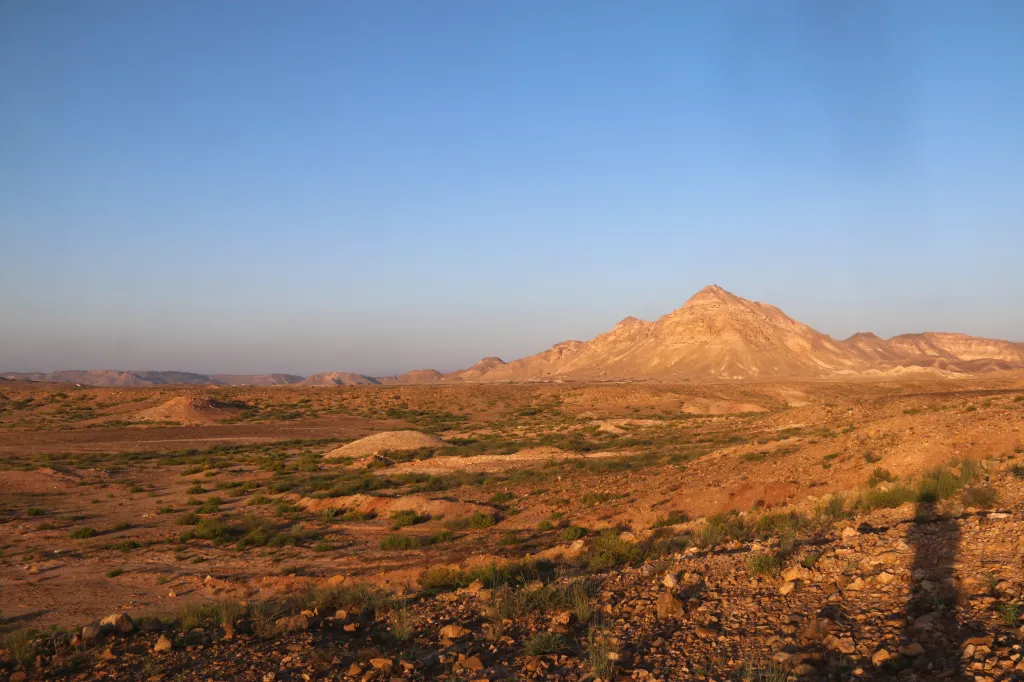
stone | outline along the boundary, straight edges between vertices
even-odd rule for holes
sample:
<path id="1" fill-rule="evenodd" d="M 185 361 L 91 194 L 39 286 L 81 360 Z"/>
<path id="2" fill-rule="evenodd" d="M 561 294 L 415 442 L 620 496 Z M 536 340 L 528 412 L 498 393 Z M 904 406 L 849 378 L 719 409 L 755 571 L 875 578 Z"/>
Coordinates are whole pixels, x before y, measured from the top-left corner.
<path id="1" fill-rule="evenodd" d="M 95 625 L 86 625 L 81 632 L 81 639 L 82 643 L 88 643 L 93 641 L 100 637 L 102 633 L 100 628 Z"/>
<path id="2" fill-rule="evenodd" d="M 862 591 L 865 587 L 865 583 L 863 579 L 858 576 L 848 584 L 846 585 L 845 589 L 848 591 Z"/>
<path id="3" fill-rule="evenodd" d="M 27 678 L 27 673 L 24 671 L 16 671 L 9 676 L 9 682 L 24 682 Z"/>
<path id="4" fill-rule="evenodd" d="M 676 588 L 679 584 L 679 582 L 677 574 L 673 572 L 667 572 L 663 578 L 662 583 L 666 588 L 671 589 Z"/>
<path id="5" fill-rule="evenodd" d="M 795 587 L 795 582 L 789 581 L 783 584 L 779 589 L 780 594 L 787 595 L 793 591 Z"/>
<path id="6" fill-rule="evenodd" d="M 718 633 L 714 630 L 705 626 L 699 625 L 695 627 L 694 632 L 699 636 L 705 638 L 712 638 L 717 637 Z"/>
<path id="7" fill-rule="evenodd" d="M 891 657 L 887 650 L 883 649 L 879 649 L 873 654 L 871 658 L 872 664 L 877 667 L 883 665 L 891 659 Z"/>
<path id="8" fill-rule="evenodd" d="M 684 609 L 682 602 L 669 592 L 664 592 L 659 597 L 655 605 L 657 615 L 661 618 L 677 617 L 683 615 Z"/>
<path id="9" fill-rule="evenodd" d="M 460 638 L 470 634 L 469 630 L 461 626 L 454 624 L 450 624 L 440 628 L 440 638 L 452 640 Z"/>
<path id="10" fill-rule="evenodd" d="M 131 618 L 125 613 L 120 613 L 107 616 L 100 621 L 100 628 L 103 632 L 108 633 L 128 634 L 135 629 L 135 625 Z"/>
<path id="11" fill-rule="evenodd" d="M 886 585 L 891 583 L 894 579 L 894 575 L 886 571 L 878 574 L 875 579 L 879 584 Z"/>
<path id="12" fill-rule="evenodd" d="M 924 648 L 919 642 L 913 642 L 900 649 L 900 653 L 905 656 L 912 657 L 916 657 L 924 654 Z"/>
<path id="13" fill-rule="evenodd" d="M 852 527 L 847 527 L 842 531 L 841 536 L 843 540 L 847 540 L 860 535 L 859 531 Z"/>
<path id="14" fill-rule="evenodd" d="M 782 578 L 784 581 L 791 582 L 799 580 L 808 581 L 811 579 L 812 574 L 808 569 L 802 566 L 796 566 L 783 573 Z"/>
<path id="15" fill-rule="evenodd" d="M 309 617 L 304 614 L 300 614 L 293 616 L 280 618 L 274 622 L 279 630 L 285 632 L 296 632 L 308 629 L 310 621 Z"/>
<path id="16" fill-rule="evenodd" d="M 370 658 L 370 663 L 373 668 L 378 670 L 385 669 L 390 669 L 393 664 L 392 660 L 389 658 Z"/>
<path id="17" fill-rule="evenodd" d="M 162 652 L 171 650 L 173 645 L 171 641 L 165 635 L 161 635 L 155 644 L 153 648 L 153 652 Z"/>

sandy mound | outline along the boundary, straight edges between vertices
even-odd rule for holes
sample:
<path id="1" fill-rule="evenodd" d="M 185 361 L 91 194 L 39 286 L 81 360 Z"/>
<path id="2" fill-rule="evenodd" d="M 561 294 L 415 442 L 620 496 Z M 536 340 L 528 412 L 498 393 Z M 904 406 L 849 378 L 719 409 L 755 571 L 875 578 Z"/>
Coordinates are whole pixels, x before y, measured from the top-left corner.
<path id="1" fill-rule="evenodd" d="M 432 499 L 419 495 L 408 495 L 400 497 L 391 497 L 358 494 L 344 497 L 319 499 L 303 498 L 297 503 L 310 512 L 317 513 L 327 509 L 341 509 L 366 513 L 374 513 L 379 517 L 387 518 L 393 512 L 411 510 L 421 514 L 428 514 L 433 518 L 452 518 L 470 515 L 476 512 L 492 513 L 493 509 L 485 505 L 441 499 Z"/>
<path id="2" fill-rule="evenodd" d="M 391 471 L 395 473 L 425 473 L 438 474 L 460 470 L 481 472 L 500 471 L 524 467 L 551 460 L 576 459 L 584 457 L 578 453 L 568 452 L 555 447 L 544 446 L 522 450 L 510 455 L 481 455 L 470 457 L 439 456 L 424 460 L 402 463 L 394 466 Z"/>
<path id="3" fill-rule="evenodd" d="M 132 421 L 146 421 L 159 422 L 170 421 L 185 424 L 210 424 L 222 419 L 232 416 L 234 411 L 221 408 L 213 401 L 207 398 L 195 396 L 178 396 L 158 406 L 137 412 Z"/>
<path id="4" fill-rule="evenodd" d="M 387 451 L 405 451 L 428 447 L 434 448 L 447 447 L 447 443 L 439 438 L 415 431 L 401 431 L 383 432 L 366 437 L 332 450 L 324 455 L 324 459 L 333 459 L 347 457 L 358 458 L 365 458 Z"/>

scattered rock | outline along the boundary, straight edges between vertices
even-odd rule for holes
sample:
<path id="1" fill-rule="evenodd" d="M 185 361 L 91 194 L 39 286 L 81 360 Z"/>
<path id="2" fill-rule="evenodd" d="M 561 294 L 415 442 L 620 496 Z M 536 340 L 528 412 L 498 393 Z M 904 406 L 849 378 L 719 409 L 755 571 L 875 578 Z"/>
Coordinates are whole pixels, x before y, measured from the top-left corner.
<path id="1" fill-rule="evenodd" d="M 162 652 L 171 650 L 173 646 L 171 641 L 165 635 L 161 635 L 158 639 L 153 648 L 153 652 Z"/>

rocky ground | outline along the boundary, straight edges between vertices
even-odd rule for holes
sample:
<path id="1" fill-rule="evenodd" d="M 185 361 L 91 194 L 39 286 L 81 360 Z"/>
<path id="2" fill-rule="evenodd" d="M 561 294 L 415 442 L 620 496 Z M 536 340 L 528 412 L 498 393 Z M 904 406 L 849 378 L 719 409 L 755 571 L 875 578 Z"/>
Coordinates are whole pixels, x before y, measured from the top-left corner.
<path id="1" fill-rule="evenodd" d="M 403 392 L 405 408 L 379 402 L 383 389 L 357 394 L 361 407 L 293 422 L 299 436 L 321 435 L 326 423 L 351 425 L 346 439 L 274 440 L 274 421 L 285 409 L 332 410 L 328 397 L 312 403 L 290 392 L 283 407 L 268 398 L 252 421 L 182 429 L 182 438 L 228 438 L 224 448 L 152 450 L 153 434 L 175 435 L 167 426 L 41 428 L 67 411 L 60 400 L 36 400 L 44 407 L 8 409 L 0 472 L 0 679 L 235 680 L 516 680 L 1023 679 L 1024 453 L 1020 434 L 1024 404 L 1014 380 L 985 386 L 769 386 L 718 393 L 637 387 L 492 387 L 480 395 Z M 451 444 L 436 453 L 413 450 L 329 464 L 322 455 L 365 433 L 426 426 Z M 438 466 L 454 458 L 494 460 L 553 442 L 570 455 L 535 468 L 478 475 Z M 759 413 L 674 416 L 690 400 L 761 404 Z M 127 393 L 120 403 L 87 390 L 81 403 L 127 415 L 130 403 L 167 401 L 167 394 Z M 49 437 L 78 451 L 40 451 L 23 443 Z M 440 411 L 408 398 L 449 401 L 461 395 L 464 408 Z"/>

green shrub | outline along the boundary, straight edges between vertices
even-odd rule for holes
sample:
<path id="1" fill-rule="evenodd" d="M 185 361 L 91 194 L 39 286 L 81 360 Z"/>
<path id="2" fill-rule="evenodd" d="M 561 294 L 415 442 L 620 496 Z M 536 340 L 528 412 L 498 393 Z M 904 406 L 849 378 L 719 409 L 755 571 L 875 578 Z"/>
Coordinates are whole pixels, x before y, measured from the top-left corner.
<path id="1" fill-rule="evenodd" d="M 601 571 L 629 564 L 637 563 L 643 559 L 644 553 L 643 549 L 640 545 L 623 540 L 616 529 L 605 529 L 594 540 L 584 559 L 589 570 L 596 571 Z"/>
<path id="2" fill-rule="evenodd" d="M 196 482 L 187 489 L 186 493 L 190 495 L 198 495 L 207 492 L 200 483 Z"/>
<path id="3" fill-rule="evenodd" d="M 41 516 L 45 514 L 45 510 L 41 508 L 37 507 L 30 507 L 26 512 L 28 516 L 33 517 Z"/>
<path id="4" fill-rule="evenodd" d="M 410 550 L 420 545 L 416 538 L 406 535 L 398 533 L 394 533 L 387 536 L 380 541 L 379 546 L 381 550 Z"/>
<path id="5" fill-rule="evenodd" d="M 867 482 L 868 486 L 872 488 L 876 487 L 883 482 L 893 482 L 896 478 L 893 474 L 886 469 L 879 467 L 875 467 Z"/>
<path id="6" fill-rule="evenodd" d="M 256 495 L 255 495 L 248 500 L 247 506 L 255 506 L 268 505 L 273 503 L 273 499 L 261 493 Z"/>
<path id="7" fill-rule="evenodd" d="M 665 516 L 659 516 L 654 523 L 654 528 L 661 528 L 680 524 L 688 522 L 689 518 L 687 514 L 681 511 L 673 510 Z"/>
<path id="8" fill-rule="evenodd" d="M 577 540 L 583 537 L 588 533 L 587 529 L 575 525 L 567 527 L 563 530 L 562 535 L 563 539 L 570 542 Z"/>
<path id="9" fill-rule="evenodd" d="M 106 573 L 106 577 L 112 579 L 118 577 L 124 573 L 124 568 L 116 568 Z"/>
<path id="10" fill-rule="evenodd" d="M 177 518 L 176 523 L 177 525 L 188 526 L 192 526 L 197 525 L 200 521 L 200 517 L 194 512 L 187 512 Z"/>
<path id="11" fill-rule="evenodd" d="M 79 527 L 69 533 L 69 537 L 73 539 L 86 539 L 94 537 L 97 533 L 94 528 L 84 527 Z"/>
<path id="12" fill-rule="evenodd" d="M 484 529 L 492 526 L 497 522 L 493 515 L 477 511 L 469 519 L 469 527 L 476 529 Z"/>
<path id="13" fill-rule="evenodd" d="M 764 575 L 769 576 L 778 573 L 780 563 L 778 557 L 773 554 L 762 554 L 756 554 L 750 557 L 749 564 L 751 572 L 758 575 Z"/>
<path id="14" fill-rule="evenodd" d="M 488 503 L 494 505 L 499 505 L 508 503 L 517 498 L 512 492 L 500 492 L 494 494 L 489 498 Z"/>
<path id="15" fill-rule="evenodd" d="M 393 512 L 390 517 L 392 522 L 391 527 L 396 530 L 405 527 L 424 523 L 430 519 L 430 515 L 421 515 L 413 510 L 402 510 Z"/>

